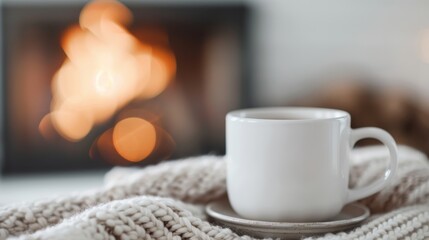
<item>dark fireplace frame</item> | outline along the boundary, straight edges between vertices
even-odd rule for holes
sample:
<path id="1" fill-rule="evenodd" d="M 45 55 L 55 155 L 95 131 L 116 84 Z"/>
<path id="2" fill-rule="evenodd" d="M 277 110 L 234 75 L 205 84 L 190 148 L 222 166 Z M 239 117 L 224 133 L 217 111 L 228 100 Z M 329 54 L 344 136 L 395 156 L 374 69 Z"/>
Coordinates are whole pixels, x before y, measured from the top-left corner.
<path id="1" fill-rule="evenodd" d="M 25 166 L 25 162 L 17 154 L 16 146 L 12 146 L 10 140 L 13 135 L 13 123 L 9 120 L 8 115 L 13 110 L 9 107 L 11 93 L 7 91 L 9 84 L 7 80 L 8 76 L 8 60 L 12 36 L 16 27 L 24 21 L 31 21 L 31 19 L 38 19 L 38 21 L 58 21 L 67 22 L 71 24 L 76 22 L 84 3 L 65 3 L 29 1 L 25 4 L 8 1 L 0 4 L 1 17 L 0 36 L 0 75 L 1 79 L 0 90 L 3 94 L 1 97 L 0 108 L 1 115 L 0 120 L 0 175 L 35 172 L 43 172 L 97 169 L 110 167 L 110 165 L 98 162 L 94 162 L 83 168 L 77 165 L 64 168 L 58 167 L 48 168 Z M 252 98 L 253 74 L 250 24 L 252 16 L 252 10 L 248 5 L 241 3 L 204 3 L 186 2 L 182 3 L 130 2 L 124 2 L 134 14 L 134 19 L 151 24 L 200 24 L 205 26 L 232 25 L 239 31 L 241 60 L 238 81 L 241 87 L 238 100 L 240 108 L 253 106 Z M 201 151 L 193 154 L 201 154 L 213 152 L 219 154 L 224 154 L 224 145 L 212 152 L 209 145 Z M 143 161 L 142 165 L 153 163 Z M 10 164 L 17 160 L 19 164 Z M 172 156 L 176 158 L 185 156 Z M 25 148 L 20 151 L 25 152 Z"/>

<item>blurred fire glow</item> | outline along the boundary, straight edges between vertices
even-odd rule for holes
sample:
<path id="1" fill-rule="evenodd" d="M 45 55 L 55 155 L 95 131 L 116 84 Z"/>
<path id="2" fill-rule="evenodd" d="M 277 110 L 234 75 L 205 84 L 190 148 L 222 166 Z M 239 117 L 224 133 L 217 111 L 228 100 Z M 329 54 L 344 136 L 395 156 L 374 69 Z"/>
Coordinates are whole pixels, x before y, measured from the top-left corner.
<path id="1" fill-rule="evenodd" d="M 147 44 L 141 42 L 128 31 L 125 26 L 131 22 L 132 18 L 131 12 L 125 6 L 118 2 L 110 0 L 94 1 L 85 6 L 81 13 L 78 26 L 72 26 L 64 33 L 61 44 L 67 58 L 54 76 L 52 82 L 52 93 L 51 112 L 44 117 L 39 128 L 43 136 L 46 123 L 50 122 L 55 130 L 64 138 L 70 141 L 78 141 L 82 139 L 97 125 L 111 119 L 116 112 L 133 100 L 146 99 L 154 97 L 163 91 L 175 74 L 176 64 L 174 56 L 169 49 Z M 115 147 L 122 156 L 131 161 L 138 161 L 146 157 L 156 137 L 150 123 L 135 119 L 120 121 L 114 129 L 116 134 Z M 135 150 L 132 141 L 136 140 L 150 144 L 140 151 Z"/>
<path id="2" fill-rule="evenodd" d="M 113 130 L 113 143 L 116 150 L 122 157 L 129 161 L 136 162 L 140 161 L 148 156 L 152 152 L 155 147 L 156 143 L 156 131 L 154 126 L 149 122 L 145 120 L 140 118 L 133 117 L 122 120 L 116 124 Z"/>

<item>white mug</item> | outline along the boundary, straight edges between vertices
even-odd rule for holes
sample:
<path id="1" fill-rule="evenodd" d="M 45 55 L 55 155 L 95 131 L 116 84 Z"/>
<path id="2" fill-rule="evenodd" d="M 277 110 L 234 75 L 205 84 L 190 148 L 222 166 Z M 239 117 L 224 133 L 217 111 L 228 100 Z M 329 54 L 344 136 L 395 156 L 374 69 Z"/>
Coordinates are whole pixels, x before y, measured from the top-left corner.
<path id="1" fill-rule="evenodd" d="M 389 183 L 396 172 L 397 164 L 397 147 L 392 136 L 382 129 L 371 127 L 367 128 L 351 129 L 350 124 L 350 116 L 346 111 L 318 108 L 280 107 L 278 108 L 264 108 L 233 111 L 227 114 L 226 123 L 227 189 L 229 200 L 233 209 L 241 216 L 250 219 L 272 221 L 290 221 L 299 222 L 327 220 L 337 215 L 345 204 L 364 198 L 379 191 Z M 348 189 L 350 152 L 356 142 L 365 138 L 374 138 L 380 141 L 388 148 L 390 155 L 390 163 L 383 176 L 370 185 L 357 189 Z"/>

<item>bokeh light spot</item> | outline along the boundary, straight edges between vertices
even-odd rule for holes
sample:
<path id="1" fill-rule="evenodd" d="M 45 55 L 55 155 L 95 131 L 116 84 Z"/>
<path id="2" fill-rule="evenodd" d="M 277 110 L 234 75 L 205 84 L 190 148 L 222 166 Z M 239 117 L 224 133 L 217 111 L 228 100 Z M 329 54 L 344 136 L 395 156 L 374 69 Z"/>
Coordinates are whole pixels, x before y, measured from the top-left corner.
<path id="1" fill-rule="evenodd" d="M 54 127 L 61 136 L 70 141 L 75 142 L 80 140 L 86 136 L 91 130 L 93 124 L 90 118 L 86 117 L 81 114 L 77 114 L 72 111 L 66 111 L 60 110 L 62 111 L 56 111 L 51 113 L 51 117 L 52 121 Z"/>
<path id="2" fill-rule="evenodd" d="M 116 124 L 113 130 L 113 143 L 116 150 L 121 156 L 129 161 L 136 162 L 141 161 L 150 155 L 154 149 L 156 144 L 156 130 L 154 126 L 149 122 L 141 118 L 131 117 L 122 120 Z"/>

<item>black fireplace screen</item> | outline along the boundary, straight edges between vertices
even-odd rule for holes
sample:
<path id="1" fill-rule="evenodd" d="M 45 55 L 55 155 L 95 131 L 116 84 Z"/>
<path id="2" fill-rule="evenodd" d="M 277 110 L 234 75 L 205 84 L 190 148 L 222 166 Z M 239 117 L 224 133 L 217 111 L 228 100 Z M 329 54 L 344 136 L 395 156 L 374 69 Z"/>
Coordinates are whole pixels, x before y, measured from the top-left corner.
<path id="1" fill-rule="evenodd" d="M 133 16 L 132 24 L 126 27 L 130 34 L 152 52 L 163 48 L 170 64 L 171 78 L 163 91 L 152 96 L 127 100 L 95 124 L 82 130 L 82 123 L 86 115 L 52 113 L 58 103 L 55 78 L 67 63 L 69 56 L 64 53 L 65 35 L 69 34 L 70 27 L 77 24 L 83 6 L 50 3 L 27 5 L 9 3 L 2 6 L 2 57 L 3 103 L 3 155 L 1 171 L 6 174 L 24 172 L 88 169 L 127 164 L 151 164 L 161 160 L 207 153 L 224 154 L 224 116 L 229 110 L 249 105 L 250 72 L 250 62 L 248 22 L 250 15 L 249 8 L 240 4 L 212 5 L 192 5 L 186 4 L 174 5 L 135 4 L 127 5 Z M 95 111 L 88 106 L 97 102 L 85 97 L 74 113 L 87 108 L 93 115 Z M 63 90 L 67 92 L 74 91 L 77 97 L 84 89 L 74 89 L 77 85 L 62 84 Z M 108 77 L 100 73 L 100 87 L 113 87 Z M 83 53 L 87 57 L 79 63 L 90 70 L 95 63 Z M 74 84 L 84 79 L 84 75 L 72 75 L 70 82 Z M 108 108 L 110 103 L 102 99 L 99 103 Z M 81 128 L 66 128 L 78 122 Z M 123 63 L 117 64 L 113 62 L 109 68 L 121 65 L 130 67 Z M 119 39 L 120 44 L 126 44 L 126 39 Z M 93 47 L 102 49 L 98 44 Z M 138 130 L 130 132 L 132 127 Z"/>

